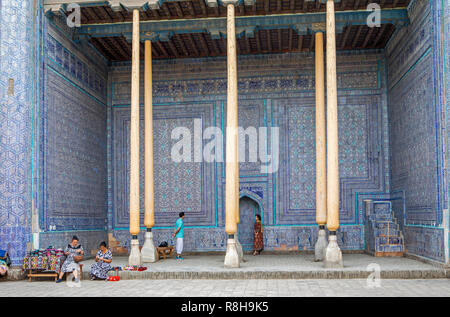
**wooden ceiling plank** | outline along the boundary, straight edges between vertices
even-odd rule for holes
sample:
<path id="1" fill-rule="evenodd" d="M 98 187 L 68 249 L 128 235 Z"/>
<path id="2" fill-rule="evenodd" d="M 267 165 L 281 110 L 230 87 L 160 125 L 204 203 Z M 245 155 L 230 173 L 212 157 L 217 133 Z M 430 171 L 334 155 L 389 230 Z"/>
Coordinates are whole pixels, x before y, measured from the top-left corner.
<path id="1" fill-rule="evenodd" d="M 190 44 L 194 51 L 196 57 L 197 56 L 201 56 L 198 49 L 197 48 L 194 40 L 192 34 L 188 34 L 188 38 L 190 42 Z"/>
<path id="2" fill-rule="evenodd" d="M 264 0 L 264 10 L 266 14 L 268 14 L 270 10 L 269 4 L 269 0 Z"/>
<path id="3" fill-rule="evenodd" d="M 303 35 L 298 35 L 298 47 L 297 47 L 299 51 L 301 51 L 303 47 L 303 43 L 304 37 Z"/>
<path id="4" fill-rule="evenodd" d="M 126 58 L 128 58 L 129 57 L 131 61 L 131 56 L 123 49 L 121 45 L 117 43 L 118 39 L 121 39 L 119 38 L 110 38 L 109 41 L 120 53 L 122 55 Z"/>
<path id="5" fill-rule="evenodd" d="M 119 56 L 117 52 L 109 46 L 106 42 L 104 38 L 96 38 L 96 39 L 107 52 L 108 50 L 108 52 L 111 57 L 113 57 L 113 60 L 123 60 L 123 56 Z"/>
<path id="6" fill-rule="evenodd" d="M 98 51 L 102 54 L 109 60 L 114 60 L 114 57 L 110 55 L 108 51 L 101 45 L 97 38 L 91 38 L 91 42 Z"/>
<path id="7" fill-rule="evenodd" d="M 198 37 L 200 38 L 200 42 L 202 47 L 203 47 L 203 49 L 206 54 L 206 56 L 209 56 L 210 55 L 210 51 L 208 47 L 207 43 L 204 37 L 204 33 L 200 33 Z"/>
<path id="8" fill-rule="evenodd" d="M 183 38 L 181 34 L 178 34 L 171 38 L 175 38 L 181 48 L 183 52 L 184 56 L 189 56 L 189 53 L 184 42 Z"/>
<path id="9" fill-rule="evenodd" d="M 272 44 L 271 46 L 272 42 L 271 41 L 270 30 L 265 30 L 267 39 L 267 43 L 268 51 L 271 52 L 272 50 Z"/>
<path id="10" fill-rule="evenodd" d="M 282 48 L 282 34 L 281 29 L 278 29 L 277 35 L 278 43 L 278 50 L 280 50 L 281 52 Z"/>
<path id="11" fill-rule="evenodd" d="M 161 7 L 167 18 L 171 18 L 172 16 L 168 7 L 168 2 L 164 2 L 166 3 L 163 3 Z"/>
<path id="12" fill-rule="evenodd" d="M 188 9 L 192 17 L 195 17 L 196 15 L 194 7 L 191 1 L 187 1 L 187 3 Z"/>
<path id="13" fill-rule="evenodd" d="M 315 43 L 315 37 L 313 33 L 311 36 L 311 38 L 309 50 L 310 52 L 313 51 Z"/>
<path id="14" fill-rule="evenodd" d="M 289 7 L 290 11 L 294 11 L 295 9 L 295 0 L 289 0 Z"/>
<path id="15" fill-rule="evenodd" d="M 182 8 L 180 4 L 180 2 L 174 2 L 174 5 L 177 13 L 180 18 L 183 18 L 184 16 L 184 14 Z"/>
<path id="16" fill-rule="evenodd" d="M 292 28 L 289 28 L 289 34 L 288 47 L 289 51 L 292 51 L 292 46 L 293 38 L 292 40 L 293 36 L 293 32 Z"/>
<path id="17" fill-rule="evenodd" d="M 250 54 L 252 53 L 251 45 L 250 40 L 250 38 L 246 37 L 248 36 L 245 36 L 246 48 L 247 53 Z"/>
<path id="18" fill-rule="evenodd" d="M 170 56 L 160 40 L 159 40 L 155 42 L 158 47 L 162 53 L 163 58 L 164 57 L 168 57 Z"/>
<path id="19" fill-rule="evenodd" d="M 168 42 L 167 42 L 170 48 L 170 49 L 177 58 L 181 56 L 180 55 L 176 48 L 176 47 L 173 42 L 171 37 Z"/>
<path id="20" fill-rule="evenodd" d="M 356 34 L 352 43 L 352 48 L 355 48 L 357 43 L 359 39 L 359 37 L 363 29 L 363 26 L 361 25 L 357 27 L 359 28 L 358 29 Z"/>
<path id="21" fill-rule="evenodd" d="M 206 6 L 204 0 L 199 0 L 199 3 L 202 10 L 203 16 L 203 17 L 207 17 L 208 15 Z"/>
<path id="22" fill-rule="evenodd" d="M 379 31 L 372 45 L 373 48 L 376 47 L 383 35 L 387 27 L 387 24 L 383 24 L 379 30 Z"/>
<path id="23" fill-rule="evenodd" d="M 350 25 L 348 25 L 345 30 L 344 33 L 343 38 L 341 42 L 340 48 L 343 49 L 346 47 L 346 43 L 349 35 L 352 28 L 352 26 Z"/>
<path id="24" fill-rule="evenodd" d="M 261 53 L 261 46 L 260 31 L 257 31 L 255 34 L 256 43 L 257 49 L 257 53 Z"/>
<path id="25" fill-rule="evenodd" d="M 371 38 L 375 28 L 373 27 L 374 28 L 369 28 L 369 31 L 367 33 L 363 43 L 362 48 L 366 48 L 368 43 Z"/>
<path id="26" fill-rule="evenodd" d="M 117 38 L 119 39 L 119 43 L 118 44 L 127 52 L 127 56 L 132 56 L 132 49 L 131 44 L 130 44 L 126 41 L 125 37 L 121 36 L 123 37 Z"/>

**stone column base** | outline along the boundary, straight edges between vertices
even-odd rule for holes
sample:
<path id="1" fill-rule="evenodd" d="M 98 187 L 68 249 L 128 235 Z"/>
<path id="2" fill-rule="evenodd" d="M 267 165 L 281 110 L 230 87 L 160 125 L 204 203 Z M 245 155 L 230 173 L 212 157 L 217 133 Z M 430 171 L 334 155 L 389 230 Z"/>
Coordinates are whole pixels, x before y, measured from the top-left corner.
<path id="1" fill-rule="evenodd" d="M 236 247 L 239 258 L 239 262 L 244 262 L 244 258 L 243 260 L 244 255 L 242 246 L 239 241 L 238 238 L 237 234 L 235 234 L 235 239 Z"/>
<path id="2" fill-rule="evenodd" d="M 128 264 L 131 266 L 134 265 L 142 265 L 142 257 L 141 253 L 139 249 L 139 240 L 137 239 L 132 239 L 131 242 L 131 247 Z"/>
<path id="3" fill-rule="evenodd" d="M 228 238 L 227 242 L 227 246 L 225 258 L 224 265 L 227 268 L 238 268 L 240 267 L 239 256 L 237 251 L 235 239 L 233 238 Z"/>
<path id="4" fill-rule="evenodd" d="M 325 252 L 328 244 L 327 242 L 325 229 L 321 227 L 318 232 L 318 237 L 317 241 L 315 245 L 315 256 L 314 261 L 316 262 L 323 261 L 325 257 Z"/>
<path id="5" fill-rule="evenodd" d="M 144 244 L 141 250 L 142 260 L 145 263 L 153 263 L 159 260 L 159 258 L 156 247 L 155 247 L 153 239 L 153 234 L 150 230 L 145 233 L 145 239 Z"/>
<path id="6" fill-rule="evenodd" d="M 328 245 L 325 250 L 324 267 L 327 268 L 343 268 L 342 253 L 337 243 L 337 240 L 336 233 L 330 232 Z"/>

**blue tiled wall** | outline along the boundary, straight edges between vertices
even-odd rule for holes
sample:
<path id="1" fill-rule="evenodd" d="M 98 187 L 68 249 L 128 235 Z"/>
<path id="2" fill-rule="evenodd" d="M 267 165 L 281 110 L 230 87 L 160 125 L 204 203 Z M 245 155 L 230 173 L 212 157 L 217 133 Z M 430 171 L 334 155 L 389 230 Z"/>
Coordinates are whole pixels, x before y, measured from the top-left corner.
<path id="1" fill-rule="evenodd" d="M 33 1 L 27 0 L 22 1 L 2 0 L 0 6 L 0 48 L 1 52 L 0 65 L 0 202 L 0 249 L 8 249 L 14 264 L 19 263 L 25 253 L 26 249 L 31 237 L 30 230 L 32 199 L 31 188 L 32 168 L 32 119 L 35 81 L 34 74 L 34 58 L 32 54 L 35 41 L 35 31 L 33 27 L 33 16 L 34 12 Z M 9 79 L 13 80 L 14 89 L 12 94 L 8 94 Z"/>
<path id="2" fill-rule="evenodd" d="M 442 211 L 447 205 L 447 193 L 444 157 L 443 106 L 440 86 L 442 81 L 439 74 L 441 61 L 439 36 L 442 32 L 437 21 L 438 1 L 414 1 L 409 9 L 411 24 L 407 27 L 400 29 L 395 33 L 386 50 L 388 64 L 389 114 L 390 147 L 391 159 L 392 197 L 396 197 L 393 206 L 397 219 L 404 219 L 400 222 L 405 238 L 406 249 L 410 253 L 444 262 L 444 241 L 442 223 Z"/>
<path id="3" fill-rule="evenodd" d="M 97 248 L 99 243 L 107 239 L 106 204 L 106 183 L 107 179 L 106 158 L 106 126 L 107 100 L 106 96 L 107 78 L 107 63 L 94 49 L 84 42 L 78 43 L 71 41 L 70 37 L 72 30 L 61 21 L 54 19 L 50 20 L 45 18 L 46 25 L 44 41 L 45 56 L 44 63 L 45 82 L 44 87 L 44 102 L 39 117 L 41 128 L 40 166 L 41 176 L 38 188 L 39 205 L 40 209 L 39 213 L 40 247 L 44 248 L 48 246 L 63 247 L 70 239 L 75 233 L 88 252 Z"/>
<path id="4" fill-rule="evenodd" d="M 128 219 L 128 143 L 130 84 L 130 65 L 125 63 L 110 66 L 89 44 L 70 41 L 71 31 L 63 23 L 42 19 L 42 2 L 22 1 L 0 0 L 0 48 L 8 51 L 8 58 L 0 59 L 0 77 L 14 79 L 15 95 L 8 96 L 8 80 L 0 80 L 0 248 L 8 248 L 16 265 L 31 246 L 33 232 L 39 234 L 40 247 L 63 247 L 73 234 L 77 234 L 90 253 L 100 241 L 107 239 L 107 230 L 125 247 L 129 245 Z M 447 208 L 448 188 L 446 170 L 449 166 L 448 143 L 443 136 L 450 121 L 444 122 L 444 90 L 449 97 L 449 1 L 424 1 L 414 1 L 409 10 L 411 25 L 397 31 L 385 51 L 341 52 L 338 59 L 340 142 L 341 227 L 337 233 L 342 249 L 359 250 L 365 249 L 363 199 L 389 200 L 403 231 L 407 252 L 440 261 L 444 261 L 443 209 Z M 239 56 L 239 112 L 241 126 L 280 127 L 280 168 L 274 175 L 261 172 L 257 163 L 240 164 L 240 194 L 255 199 L 263 217 L 266 249 L 312 249 L 318 232 L 314 220 L 315 175 L 314 152 L 314 62 L 312 54 L 297 54 Z M 224 171 L 222 163 L 189 163 L 173 164 L 168 157 L 173 141 L 169 139 L 172 128 L 182 125 L 191 128 L 195 118 L 201 118 L 203 127 L 217 126 L 223 129 L 226 125 L 226 58 L 154 61 L 154 85 L 156 218 L 155 241 L 170 240 L 170 231 L 179 211 L 186 211 L 186 250 L 224 250 L 226 241 L 224 230 Z M 141 143 L 141 169 L 143 165 L 143 137 Z M 141 199 L 143 203 L 143 180 L 141 180 Z M 38 12 L 33 26 L 33 10 Z"/>
<path id="5" fill-rule="evenodd" d="M 313 249 L 317 233 L 315 222 L 315 193 L 314 60 L 311 54 L 283 54 L 279 55 L 241 56 L 238 61 L 239 89 L 239 124 L 245 127 L 280 127 L 280 168 L 274 175 L 261 172 L 259 163 L 240 163 L 240 192 L 256 201 L 260 207 L 265 227 L 265 249 Z M 176 142 L 170 139 L 172 128 L 183 125 L 193 131 L 194 118 L 201 118 L 203 127 L 216 126 L 224 130 L 226 125 L 226 58 L 213 58 L 196 60 L 153 61 L 155 175 L 156 215 L 155 241 L 170 240 L 170 232 L 179 211 L 186 211 L 186 250 L 224 250 L 226 242 L 224 230 L 224 169 L 222 163 L 172 163 L 170 156 L 171 147 Z M 339 243 L 343 249 L 364 250 L 363 213 L 357 196 L 389 193 L 387 106 L 384 54 L 376 51 L 360 53 L 341 53 L 338 59 L 340 142 L 341 227 L 338 232 Z M 109 154 L 109 228 L 124 246 L 129 244 L 128 189 L 128 141 L 130 114 L 130 67 L 126 64 L 115 64 L 110 70 L 110 99 L 108 119 Z M 143 114 L 141 106 L 141 209 L 143 212 Z"/>
<path id="6" fill-rule="evenodd" d="M 445 59 L 444 74 L 445 81 L 446 101 L 446 116 L 447 120 L 446 125 L 446 130 L 449 131 L 450 125 L 450 120 L 449 116 L 450 112 L 450 3 L 448 0 L 443 2 L 442 14 L 443 28 L 442 27 L 443 35 L 443 55 Z M 449 189 L 450 184 L 448 181 L 448 172 L 450 165 L 450 143 L 449 134 L 447 131 L 447 140 L 446 144 L 447 152 L 447 167 L 446 176 L 445 180 L 447 181 L 447 193 L 450 193 Z M 450 223 L 450 219 L 447 219 L 448 223 Z M 450 237 L 446 237 L 447 241 Z"/>

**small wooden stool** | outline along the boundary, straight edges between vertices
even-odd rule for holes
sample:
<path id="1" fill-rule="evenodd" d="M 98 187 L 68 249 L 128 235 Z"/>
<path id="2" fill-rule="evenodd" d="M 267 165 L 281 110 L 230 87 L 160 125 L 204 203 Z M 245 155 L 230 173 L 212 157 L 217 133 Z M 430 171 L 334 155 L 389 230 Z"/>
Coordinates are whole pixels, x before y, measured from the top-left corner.
<path id="1" fill-rule="evenodd" d="M 174 246 L 170 246 L 166 247 L 157 247 L 158 255 L 159 253 L 159 257 L 161 260 L 161 257 L 165 259 L 166 259 L 167 254 L 170 258 L 173 255 L 174 251 Z"/>
<path id="2" fill-rule="evenodd" d="M 54 277 L 56 282 L 59 274 L 58 272 L 40 272 L 36 270 L 36 272 L 33 272 L 33 269 L 29 269 L 29 272 L 27 276 L 29 278 L 29 282 L 31 282 L 33 277 Z M 83 278 L 83 264 L 81 263 L 79 264 L 80 268 L 80 280 L 84 279 Z M 67 279 L 67 274 L 66 277 Z"/>

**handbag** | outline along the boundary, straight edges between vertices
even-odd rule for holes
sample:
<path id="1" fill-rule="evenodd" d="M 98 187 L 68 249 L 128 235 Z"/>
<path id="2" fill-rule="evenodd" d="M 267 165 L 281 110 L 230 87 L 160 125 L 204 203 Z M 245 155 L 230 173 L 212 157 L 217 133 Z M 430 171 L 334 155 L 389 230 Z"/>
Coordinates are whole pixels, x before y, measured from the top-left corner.
<path id="1" fill-rule="evenodd" d="M 76 264 L 77 263 L 78 263 L 82 261 L 83 259 L 83 255 L 76 255 L 74 256 L 73 257 L 73 258 Z"/>

